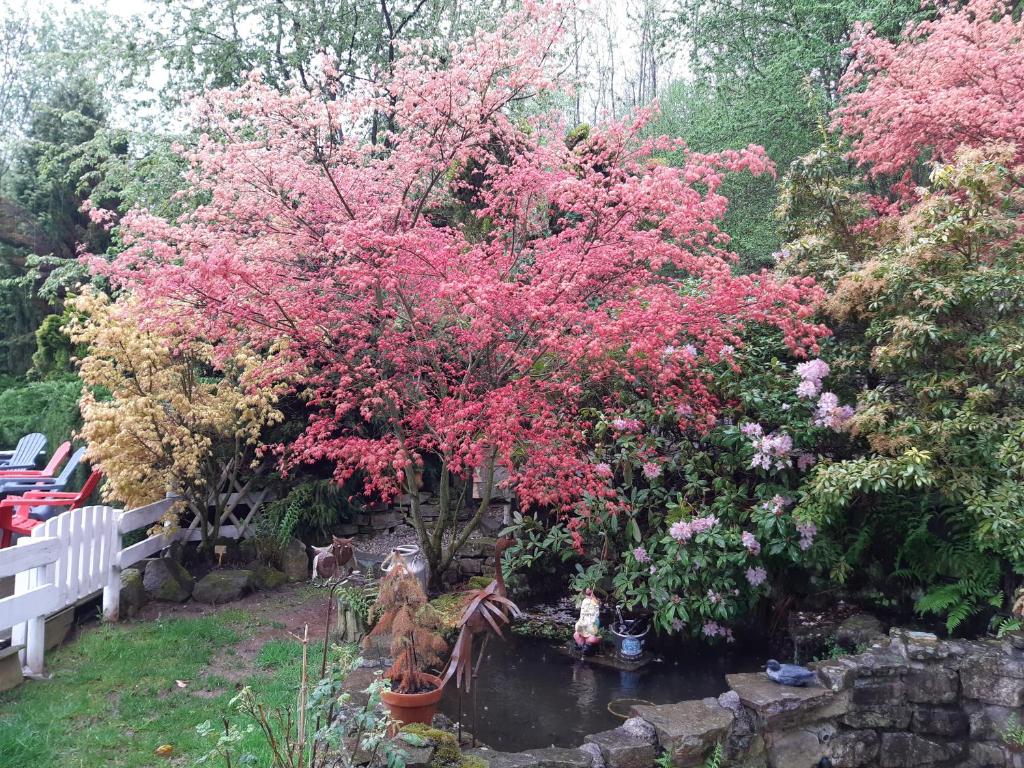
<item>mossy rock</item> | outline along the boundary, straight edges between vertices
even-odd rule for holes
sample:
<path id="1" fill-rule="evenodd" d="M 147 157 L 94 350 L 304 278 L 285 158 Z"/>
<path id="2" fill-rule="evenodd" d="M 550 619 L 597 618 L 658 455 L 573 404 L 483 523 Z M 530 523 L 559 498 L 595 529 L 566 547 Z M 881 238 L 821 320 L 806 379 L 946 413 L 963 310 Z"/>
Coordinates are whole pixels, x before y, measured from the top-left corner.
<path id="1" fill-rule="evenodd" d="M 221 570 L 210 572 L 196 583 L 192 595 L 193 599 L 199 602 L 210 604 L 222 604 L 236 600 L 246 594 L 252 589 L 253 581 L 253 573 L 249 570 Z"/>
<path id="2" fill-rule="evenodd" d="M 442 634 L 447 635 L 457 630 L 459 621 L 465 609 L 465 595 L 461 593 L 446 593 L 430 601 L 430 604 L 441 619 L 442 627 Z"/>
<path id="3" fill-rule="evenodd" d="M 153 599 L 170 602 L 183 602 L 189 598 L 193 592 L 195 581 L 185 568 L 173 559 L 161 557 L 148 562 L 143 578 L 143 585 L 146 592 Z"/>
<path id="4" fill-rule="evenodd" d="M 482 589 L 487 587 L 494 579 L 490 576 L 473 576 L 468 581 L 468 589 Z"/>
<path id="5" fill-rule="evenodd" d="M 430 742 L 435 748 L 430 763 L 430 768 L 464 768 L 463 763 L 465 759 L 463 756 L 455 735 L 446 731 L 421 724 L 404 725 L 401 732 L 411 734 Z"/>
<path id="6" fill-rule="evenodd" d="M 287 575 L 280 571 L 267 565 L 257 563 L 251 567 L 253 578 L 253 584 L 257 590 L 275 590 L 285 585 L 288 581 Z"/>

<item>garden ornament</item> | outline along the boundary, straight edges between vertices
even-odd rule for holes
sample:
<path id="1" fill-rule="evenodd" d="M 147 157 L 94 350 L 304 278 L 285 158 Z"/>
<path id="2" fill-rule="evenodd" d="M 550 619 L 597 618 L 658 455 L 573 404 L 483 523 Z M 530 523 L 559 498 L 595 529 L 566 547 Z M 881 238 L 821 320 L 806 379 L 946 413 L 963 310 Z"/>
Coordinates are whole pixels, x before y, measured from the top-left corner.
<path id="1" fill-rule="evenodd" d="M 580 615 L 575 625 L 574 632 L 574 640 L 578 649 L 583 650 L 593 647 L 601 643 L 600 626 L 600 601 L 594 594 L 593 589 L 587 589 L 580 607 Z"/>
<path id="2" fill-rule="evenodd" d="M 773 681 L 782 685 L 804 687 L 816 677 L 814 672 L 802 666 L 791 664 L 782 664 L 771 658 L 766 665 L 766 675 Z"/>
<path id="3" fill-rule="evenodd" d="M 358 567 L 354 547 L 354 539 L 333 536 L 331 545 L 323 547 L 313 547 L 314 552 L 313 569 L 314 577 L 328 580 L 333 579 L 341 575 L 348 575 Z"/>
<path id="4" fill-rule="evenodd" d="M 502 556 L 504 551 L 515 543 L 511 538 L 500 538 L 495 545 L 495 577 L 485 588 L 466 591 L 463 613 L 458 623 L 459 634 L 455 642 L 444 678 L 445 683 L 454 675 L 459 696 L 459 726 L 458 737 L 461 742 L 462 714 L 462 690 L 473 691 L 472 703 L 474 730 L 477 721 L 476 690 L 472 688 L 472 681 L 478 674 L 491 633 L 503 638 L 502 626 L 523 615 L 518 606 L 508 598 L 502 570 Z M 473 659 L 475 638 L 482 635 L 483 639 L 474 665 Z"/>

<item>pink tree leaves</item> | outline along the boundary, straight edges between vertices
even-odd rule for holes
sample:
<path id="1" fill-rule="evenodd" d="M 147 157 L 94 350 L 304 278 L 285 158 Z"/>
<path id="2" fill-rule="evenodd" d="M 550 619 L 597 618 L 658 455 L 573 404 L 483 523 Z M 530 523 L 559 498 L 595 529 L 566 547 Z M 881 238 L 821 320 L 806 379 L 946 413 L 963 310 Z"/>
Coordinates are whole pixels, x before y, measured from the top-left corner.
<path id="1" fill-rule="evenodd" d="M 902 172 L 926 150 L 931 150 L 933 160 L 950 162 L 961 143 L 977 147 L 992 140 L 1017 144 L 1017 160 L 1024 158 L 1024 43 L 1022 23 L 1011 16 L 1009 3 L 998 0 L 972 0 L 964 5 L 942 3 L 939 18 L 913 26 L 896 44 L 876 36 L 868 25 L 860 28 L 852 46 L 853 62 L 840 84 L 845 92 L 844 101 L 834 114 L 835 126 L 853 140 L 852 156 L 859 164 L 870 165 L 872 174 L 892 174 Z"/>
<path id="2" fill-rule="evenodd" d="M 678 142 L 644 136 L 647 115 L 592 131 L 579 142 L 567 142 L 557 114 L 524 114 L 523 101 L 556 88 L 547 62 L 560 30 L 557 12 L 528 4 L 496 30 L 451 47 L 441 61 L 412 46 L 389 81 L 341 100 L 333 98 L 327 65 L 322 93 L 277 93 L 254 78 L 237 90 L 212 91 L 199 105 L 197 117 L 204 136 L 186 155 L 195 208 L 172 223 L 138 210 L 122 220 L 126 251 L 101 269 L 136 294 L 146 323 L 186 325 L 195 337 L 211 340 L 225 358 L 245 348 L 262 359 L 255 373 L 268 383 L 284 380 L 308 398 L 314 412 L 304 435 L 287 451 L 290 462 L 330 461 L 339 480 L 358 474 L 369 492 L 387 497 L 404 490 L 410 472 L 432 454 L 449 470 L 463 475 L 493 454 L 526 504 L 576 509 L 585 495 L 608 494 L 607 478 L 587 459 L 581 406 L 619 385 L 644 390 L 694 429 L 708 426 L 718 405 L 708 391 L 708 366 L 728 356 L 749 324 L 776 326 L 796 355 L 813 349 L 825 330 L 811 320 L 819 293 L 811 280 L 732 274 L 726 238 L 717 225 L 728 203 L 718 190 L 726 173 L 772 170 L 759 147 L 710 155 L 691 153 Z M 683 159 L 673 167 L 656 158 L 668 149 Z M 377 145 L 364 138 L 375 120 L 379 128 Z"/>

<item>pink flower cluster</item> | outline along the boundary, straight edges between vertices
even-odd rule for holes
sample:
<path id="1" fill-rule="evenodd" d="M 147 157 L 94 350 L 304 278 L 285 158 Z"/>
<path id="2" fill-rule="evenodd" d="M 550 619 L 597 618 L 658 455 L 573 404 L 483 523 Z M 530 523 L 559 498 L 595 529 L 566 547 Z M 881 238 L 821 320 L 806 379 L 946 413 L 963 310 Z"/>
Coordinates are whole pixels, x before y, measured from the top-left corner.
<path id="1" fill-rule="evenodd" d="M 669 532 L 672 537 L 677 541 L 683 542 L 688 541 L 696 534 L 707 531 L 714 527 L 720 521 L 715 515 L 702 516 L 689 521 L 678 521 L 671 526 Z"/>
<path id="2" fill-rule="evenodd" d="M 620 432 L 639 432 L 642 428 L 642 424 L 639 420 L 630 418 L 620 418 L 622 417 L 611 420 L 611 425 L 614 429 Z"/>
<path id="3" fill-rule="evenodd" d="M 823 426 L 838 431 L 845 431 L 849 419 L 854 415 L 854 409 L 849 405 L 840 406 L 838 396 L 831 392 L 823 392 L 818 399 L 814 423 L 818 426 Z"/>
<path id="4" fill-rule="evenodd" d="M 776 515 L 776 516 L 780 516 L 784 508 L 792 503 L 792 500 L 777 494 L 761 505 L 763 509 Z"/>
<path id="5" fill-rule="evenodd" d="M 721 626 L 717 621 L 709 620 L 703 625 L 702 632 L 707 638 L 719 636 L 725 638 L 729 642 L 734 642 L 733 634 L 731 629 Z"/>
<path id="6" fill-rule="evenodd" d="M 806 522 L 797 524 L 797 530 L 801 536 L 799 544 L 800 548 L 805 551 L 809 549 L 812 545 L 817 532 L 816 525 L 812 522 Z"/>
<path id="7" fill-rule="evenodd" d="M 797 365 L 796 372 L 801 381 L 795 390 L 799 397 L 810 399 L 822 391 L 822 379 L 829 375 L 830 369 L 827 363 L 820 359 L 814 359 Z"/>
<path id="8" fill-rule="evenodd" d="M 740 428 L 742 433 L 750 438 L 755 453 L 751 463 L 751 468 L 762 468 L 766 470 L 777 469 L 784 469 L 792 465 L 790 454 L 793 448 L 793 440 L 788 434 L 781 430 L 765 435 L 763 428 L 760 424 L 752 423 L 745 423 Z"/>
<path id="9" fill-rule="evenodd" d="M 640 563 L 650 563 L 650 558 L 645 548 L 641 546 L 637 546 L 633 551 L 634 558 Z"/>
<path id="10" fill-rule="evenodd" d="M 803 472 L 809 469 L 817 463 L 817 458 L 813 453 L 803 452 L 797 456 L 797 467 L 799 471 Z"/>
<path id="11" fill-rule="evenodd" d="M 746 576 L 747 580 L 752 587 L 757 587 L 764 583 L 767 577 L 767 573 L 765 568 L 759 566 L 750 568 L 746 572 Z"/>
<path id="12" fill-rule="evenodd" d="M 662 472 L 662 468 L 657 462 L 644 462 L 642 467 L 645 478 L 652 480 L 658 478 Z"/>
<path id="13" fill-rule="evenodd" d="M 741 539 L 744 546 L 751 555 L 758 555 L 761 551 L 761 546 L 759 542 L 753 534 L 745 530 L 742 534 Z"/>

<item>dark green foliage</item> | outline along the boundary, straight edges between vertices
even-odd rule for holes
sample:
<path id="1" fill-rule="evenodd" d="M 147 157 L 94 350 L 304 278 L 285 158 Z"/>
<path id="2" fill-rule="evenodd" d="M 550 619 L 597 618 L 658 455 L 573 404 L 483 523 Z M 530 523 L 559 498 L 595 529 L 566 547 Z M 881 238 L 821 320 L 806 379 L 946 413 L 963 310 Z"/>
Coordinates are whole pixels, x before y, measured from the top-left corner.
<path id="1" fill-rule="evenodd" d="M 259 523 L 261 535 L 284 545 L 293 535 L 305 540 L 319 541 L 327 539 L 337 524 L 352 521 L 356 509 L 348 500 L 348 494 L 343 487 L 330 479 L 304 481 L 291 488 L 285 496 L 268 504 Z"/>
<path id="2" fill-rule="evenodd" d="M 76 377 L 67 376 L 63 378 L 24 383 L 7 380 L 0 390 L 0 446 L 5 448 L 12 447 L 22 435 L 31 432 L 41 432 L 47 436 L 47 450 L 51 451 L 63 441 L 71 439 L 74 431 L 80 424 L 78 401 L 81 391 L 81 383 Z"/>
<path id="3" fill-rule="evenodd" d="M 999 559 L 979 550 L 971 538 L 971 532 L 955 515 L 955 510 L 951 510 L 943 518 L 931 513 L 922 515 L 906 537 L 900 552 L 901 568 L 894 572 L 893 576 L 905 578 L 919 584 L 927 585 L 927 591 L 916 601 L 915 608 L 921 614 L 944 617 L 948 633 L 961 628 L 972 616 L 1000 608 L 1003 604 L 1002 581 L 1002 568 Z"/>
<path id="4" fill-rule="evenodd" d="M 68 321 L 68 312 L 61 314 L 51 314 L 46 317 L 35 333 L 36 350 L 32 357 L 32 370 L 34 375 L 41 378 L 66 377 L 72 368 L 72 359 L 76 354 L 75 346 L 61 328 Z"/>

